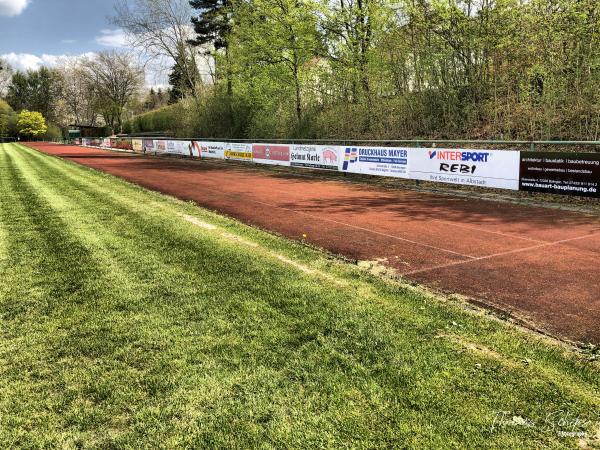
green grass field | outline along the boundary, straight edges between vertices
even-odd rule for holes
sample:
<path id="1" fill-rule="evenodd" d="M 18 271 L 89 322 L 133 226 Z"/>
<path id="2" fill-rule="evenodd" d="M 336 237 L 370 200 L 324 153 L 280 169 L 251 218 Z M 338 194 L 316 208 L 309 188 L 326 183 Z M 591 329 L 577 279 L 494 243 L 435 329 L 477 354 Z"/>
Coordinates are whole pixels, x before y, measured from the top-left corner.
<path id="1" fill-rule="evenodd" d="M 135 186 L 118 179 L 11 143 L 0 147 L 0 447 L 199 448 L 286 448 L 393 447 L 416 448 L 558 448 L 600 445 L 600 372 L 598 364 L 555 344 L 480 313 L 467 311 L 460 302 L 437 298 L 417 288 L 388 281 L 308 247 L 263 232 L 186 203 Z"/>

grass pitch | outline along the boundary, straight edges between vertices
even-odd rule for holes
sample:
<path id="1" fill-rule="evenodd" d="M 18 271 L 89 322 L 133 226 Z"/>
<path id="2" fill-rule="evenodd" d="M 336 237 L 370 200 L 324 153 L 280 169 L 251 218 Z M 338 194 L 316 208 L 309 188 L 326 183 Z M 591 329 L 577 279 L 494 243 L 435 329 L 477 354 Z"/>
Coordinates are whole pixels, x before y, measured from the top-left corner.
<path id="1" fill-rule="evenodd" d="M 564 348 L 415 289 L 389 282 L 302 245 L 260 231 L 186 203 L 148 191 L 118 179 L 17 145 L 0 145 L 0 447 L 200 448 L 213 447 L 315 448 L 364 447 L 447 448 L 558 448 L 600 445 L 600 371 L 596 362 L 568 353 Z"/>

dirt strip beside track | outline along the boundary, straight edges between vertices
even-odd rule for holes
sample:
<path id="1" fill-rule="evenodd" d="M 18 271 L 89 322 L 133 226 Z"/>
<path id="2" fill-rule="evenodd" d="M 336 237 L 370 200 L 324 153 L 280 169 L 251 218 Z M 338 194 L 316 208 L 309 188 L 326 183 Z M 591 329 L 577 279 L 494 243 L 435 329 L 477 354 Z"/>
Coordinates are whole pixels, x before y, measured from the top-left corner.
<path id="1" fill-rule="evenodd" d="M 254 167 L 185 159 L 157 158 L 71 146 L 36 143 L 30 147 L 118 176 L 148 188 L 188 200 L 294 239 L 302 239 L 333 252 L 358 260 L 381 261 L 406 278 L 446 292 L 462 294 L 477 301 L 511 313 L 552 334 L 575 341 L 600 343 L 600 217 L 587 214 L 473 198 L 456 197 L 405 190 L 392 190 L 293 174 L 260 170 Z"/>

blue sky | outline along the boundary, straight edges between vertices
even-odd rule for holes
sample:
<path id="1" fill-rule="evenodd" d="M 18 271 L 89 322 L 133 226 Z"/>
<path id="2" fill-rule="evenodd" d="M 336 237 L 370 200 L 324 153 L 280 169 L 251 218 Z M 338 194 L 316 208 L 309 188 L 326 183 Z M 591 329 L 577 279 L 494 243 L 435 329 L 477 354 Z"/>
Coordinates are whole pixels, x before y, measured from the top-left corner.
<path id="1" fill-rule="evenodd" d="M 69 55 L 78 55 L 118 47 L 122 42 L 122 34 L 110 24 L 109 17 L 113 12 L 113 0 L 0 0 L 0 57 L 4 58 L 16 69 L 35 69 L 42 65 L 53 65 L 60 56 Z"/>

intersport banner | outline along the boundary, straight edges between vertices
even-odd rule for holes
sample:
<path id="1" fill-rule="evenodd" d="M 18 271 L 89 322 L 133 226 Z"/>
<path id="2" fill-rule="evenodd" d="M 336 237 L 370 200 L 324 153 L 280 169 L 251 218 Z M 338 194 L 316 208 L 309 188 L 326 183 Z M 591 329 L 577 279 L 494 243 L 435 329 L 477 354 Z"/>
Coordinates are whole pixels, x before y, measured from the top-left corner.
<path id="1" fill-rule="evenodd" d="M 236 160 L 243 161 L 252 161 L 252 144 L 236 143 L 226 143 L 225 156 L 226 159 Z"/>
<path id="2" fill-rule="evenodd" d="M 343 147 L 335 146 L 309 145 L 293 145 L 290 157 L 290 165 L 294 167 L 302 167 L 318 169 L 338 170 L 343 151 Z"/>
<path id="3" fill-rule="evenodd" d="M 290 159 L 291 147 L 290 145 L 272 144 L 264 144 L 253 144 L 252 148 L 253 160 L 255 163 L 277 165 L 290 166 Z"/>
<path id="4" fill-rule="evenodd" d="M 345 147 L 340 169 L 341 171 L 346 172 L 393 177 L 410 178 L 409 169 L 409 158 L 410 152 L 414 149 L 400 148 L 374 147 Z"/>
<path id="5" fill-rule="evenodd" d="M 416 148 L 410 149 L 409 158 L 409 178 L 419 180 L 467 185 L 489 188 L 497 188 L 515 190 L 519 190 L 519 178 L 520 152 L 507 150 L 437 149 L 421 149 Z"/>

